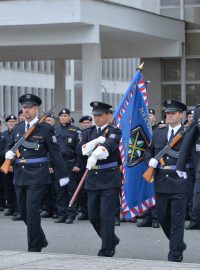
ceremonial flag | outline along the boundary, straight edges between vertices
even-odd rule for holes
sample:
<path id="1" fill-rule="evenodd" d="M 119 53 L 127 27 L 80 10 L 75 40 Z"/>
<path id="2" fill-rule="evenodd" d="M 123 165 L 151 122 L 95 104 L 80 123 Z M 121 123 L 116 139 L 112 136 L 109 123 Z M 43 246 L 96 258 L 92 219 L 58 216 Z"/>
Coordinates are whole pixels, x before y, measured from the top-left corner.
<path id="1" fill-rule="evenodd" d="M 147 166 L 143 160 L 143 155 L 152 138 L 152 130 L 149 118 L 147 98 L 146 84 L 140 70 L 137 70 L 135 75 L 121 101 L 114 115 L 114 117 L 116 124 L 122 131 L 122 138 L 119 146 L 122 160 L 123 174 L 122 197 L 122 214 L 126 220 L 130 220 L 137 216 L 141 215 L 147 209 L 155 205 L 155 200 L 153 183 L 148 183 L 144 180 L 143 175 L 147 168 Z"/>

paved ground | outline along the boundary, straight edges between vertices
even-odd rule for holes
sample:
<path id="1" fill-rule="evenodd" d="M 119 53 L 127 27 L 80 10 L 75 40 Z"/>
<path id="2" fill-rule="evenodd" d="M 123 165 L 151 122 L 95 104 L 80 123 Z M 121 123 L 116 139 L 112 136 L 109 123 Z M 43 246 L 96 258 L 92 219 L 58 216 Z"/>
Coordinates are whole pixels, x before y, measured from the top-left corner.
<path id="1" fill-rule="evenodd" d="M 51 260 L 60 263 L 58 257 L 63 256 L 63 260 L 68 264 L 68 259 L 70 262 L 71 268 L 56 268 L 54 267 L 45 269 L 75 269 L 73 265 L 78 260 L 81 266 L 81 261 L 90 262 L 91 266 L 101 259 L 94 257 L 98 252 L 100 245 L 100 241 L 88 221 L 75 221 L 75 223 L 71 225 L 63 224 L 55 224 L 52 219 L 42 219 L 42 225 L 49 241 L 49 246 L 43 251 L 47 254 L 41 258 L 41 263 L 49 258 L 47 255 L 52 256 Z M 161 229 L 145 228 L 138 228 L 135 224 L 127 223 L 123 223 L 120 227 L 116 227 L 116 233 L 121 239 L 120 244 L 117 248 L 115 258 L 120 259 L 119 267 L 127 261 L 123 258 L 149 260 L 154 260 L 153 265 L 155 264 L 157 269 L 163 269 L 155 261 L 167 261 L 168 246 L 168 242 Z M 26 241 L 26 227 L 22 221 L 15 222 L 4 216 L 0 211 L 0 267 L 2 262 L 9 258 L 9 263 L 12 259 L 22 257 L 35 258 L 36 255 L 30 255 L 30 253 L 26 253 L 27 248 Z M 184 255 L 184 263 L 193 263 L 200 264 L 199 248 L 200 238 L 200 233 L 199 229 L 194 231 L 186 231 L 185 238 L 188 247 Z M 5 251 L 19 251 L 20 255 L 10 256 L 10 254 L 2 256 L 2 252 Z M 143 264 L 150 267 L 153 263 L 137 261 L 137 265 Z M 20 268 L 13 268 L 14 269 L 38 269 L 34 266 Z M 101 269 L 111 269 L 113 268 L 106 268 L 107 262 L 104 260 L 100 262 L 105 262 Z M 75 255 L 81 255 L 92 256 L 93 259 L 86 257 L 76 257 Z M 191 269 L 200 269 L 200 266 L 193 265 Z M 112 260 L 112 266 L 119 260 Z M 183 269 L 183 263 L 182 263 L 177 266 Z M 50 253 L 60 253 L 56 255 L 50 255 Z M 3 268 L 0 269 L 12 269 L 12 268 Z M 101 268 L 88 268 L 91 269 L 99 269 Z M 141 268 L 144 269 L 154 269 L 152 268 Z M 76 269 L 86 269 L 81 267 Z M 41 270 L 46 268 L 37 268 Z M 130 270 L 135 268 L 126 268 Z M 74 254 L 72 255 L 64 255 L 65 254 Z M 133 264 L 132 260 L 129 264 Z M 122 268 L 114 268 L 118 270 Z M 136 263 L 134 260 L 134 266 Z M 70 261 L 68 256 L 70 256 Z"/>

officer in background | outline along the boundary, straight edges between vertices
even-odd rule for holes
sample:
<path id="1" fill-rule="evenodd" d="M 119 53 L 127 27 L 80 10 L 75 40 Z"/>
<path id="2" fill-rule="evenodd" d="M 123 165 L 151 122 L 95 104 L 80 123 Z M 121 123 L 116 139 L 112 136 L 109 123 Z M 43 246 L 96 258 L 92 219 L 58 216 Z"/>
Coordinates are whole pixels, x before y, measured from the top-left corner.
<path id="1" fill-rule="evenodd" d="M 18 123 L 23 122 L 25 120 L 22 109 L 20 109 L 18 113 Z"/>
<path id="2" fill-rule="evenodd" d="M 185 180 L 185 179 L 189 178 L 187 167 L 188 162 L 189 162 L 191 157 L 192 157 L 194 165 L 195 171 L 195 183 L 194 187 L 193 204 L 193 210 L 196 217 L 197 222 L 200 228 L 200 105 L 197 105 L 194 112 L 194 118 L 192 123 L 190 126 L 182 144 L 177 165 L 177 172 L 179 176 L 181 181 Z"/>
<path id="3" fill-rule="evenodd" d="M 159 224 L 158 216 L 156 206 L 153 206 L 144 213 L 142 221 L 141 221 L 137 223 L 137 227 L 147 227 L 158 228 L 160 227 Z M 156 121 L 155 110 L 153 109 L 149 109 L 149 116 L 152 128 L 152 130 L 155 130 L 157 128 Z"/>
<path id="4" fill-rule="evenodd" d="M 4 176 L 2 172 L 0 170 L 0 211 L 4 211 L 4 208 L 6 204 L 5 192 L 4 187 Z M 0 167 L 3 164 L 4 160 L 5 152 L 4 139 L 4 135 L 2 135 L 1 130 L 1 119 L 0 121 Z"/>
<path id="5" fill-rule="evenodd" d="M 79 202 L 79 209 L 80 214 L 77 219 L 80 220 L 88 220 L 88 216 L 87 199 L 87 193 L 85 188 L 83 187 L 80 192 L 79 197 L 78 204 Z M 83 115 L 79 120 L 81 131 L 92 126 L 92 117 L 88 115 Z M 81 179 L 86 169 L 86 165 L 87 163 L 85 159 L 80 159 L 80 168 L 79 179 Z"/>
<path id="6" fill-rule="evenodd" d="M 193 210 L 193 199 L 195 180 L 195 171 L 193 162 L 191 157 L 189 162 L 191 166 L 190 171 L 189 175 L 188 173 L 189 187 L 189 193 L 187 206 L 188 214 L 190 220 L 189 224 L 185 225 L 185 229 L 188 230 L 192 230 L 199 229 L 199 225 L 198 225 L 196 217 Z M 187 123 L 189 127 L 192 123 L 194 116 L 194 110 L 189 110 L 186 112 L 187 122 Z"/>
<path id="7" fill-rule="evenodd" d="M 85 188 L 87 189 L 88 199 L 88 211 L 89 219 L 95 230 L 103 242 L 97 256 L 113 257 L 115 253 L 115 248 L 118 243 L 119 245 L 119 238 L 114 234 L 115 226 L 115 216 L 119 192 L 119 188 L 121 185 L 121 176 L 118 161 L 119 144 L 121 137 L 121 130 L 109 124 L 110 119 L 109 110 L 111 106 L 104 103 L 95 101 L 90 103 L 95 124 L 96 125 L 82 131 L 82 138 L 81 142 L 82 148 L 82 153 L 85 157 L 90 156 L 87 161 L 87 169 L 90 170 L 86 179 Z"/>
<path id="8" fill-rule="evenodd" d="M 177 151 L 170 155 L 166 153 L 163 157 L 165 165 L 161 166 L 154 156 L 160 152 L 167 144 L 167 143 L 173 139 L 175 135 L 184 130 L 184 128 L 181 124 L 181 120 L 183 117 L 183 113 L 187 108 L 185 104 L 175 100 L 168 100 L 164 102 L 167 123 L 170 126 L 154 130 L 152 142 L 149 148 L 145 152 L 144 157 L 148 165 L 149 166 L 155 168 L 154 183 L 157 212 L 160 224 L 165 234 L 169 240 L 169 248 L 168 261 L 182 262 L 183 258 L 183 252 L 186 248 L 186 244 L 183 242 L 184 232 L 184 225 L 188 192 L 188 179 L 180 179 L 176 173 L 176 169 L 177 157 L 176 153 L 181 148 L 181 142 L 177 143 L 173 150 Z"/>
<path id="9" fill-rule="evenodd" d="M 50 156 L 50 152 L 49 154 L 50 163 L 49 166 L 49 170 L 51 178 L 51 184 L 48 185 L 46 190 L 44 196 L 42 203 L 42 210 L 46 211 L 40 215 L 43 218 L 48 218 L 52 217 L 55 219 L 57 218 L 56 199 L 56 181 L 55 170 L 52 158 Z M 55 127 L 55 118 L 54 114 L 50 113 L 46 118 L 45 122 L 49 124 L 50 126 Z"/>
<path id="10" fill-rule="evenodd" d="M 8 174 L 4 175 L 4 182 L 6 197 L 8 209 L 4 214 L 6 216 L 13 216 L 12 219 L 14 216 L 18 216 L 19 212 L 18 213 L 17 201 L 14 187 L 13 182 L 13 176 L 14 178 L 13 172 L 13 168 L 11 165 L 10 170 L 10 171 Z M 15 115 L 11 114 L 6 117 L 5 121 L 7 125 L 8 129 L 1 134 L 4 136 L 4 147 L 5 147 L 10 139 L 13 129 L 15 126 L 17 122 L 17 119 Z"/>
<path id="11" fill-rule="evenodd" d="M 80 165 L 78 161 L 77 154 L 77 145 L 79 141 L 80 137 L 80 132 L 81 132 L 79 128 L 71 124 L 70 109 L 63 109 L 58 113 L 59 119 L 59 125 L 55 127 L 55 131 L 60 150 L 68 172 L 68 177 L 70 178 L 70 182 L 67 186 L 61 187 L 57 184 L 56 190 L 57 202 L 57 206 L 58 218 L 54 223 L 61 223 L 72 224 L 76 217 L 76 211 L 77 205 L 75 204 L 69 208 L 68 205 L 71 198 L 75 191 L 77 184 L 77 176 L 80 171 Z"/>
<path id="12" fill-rule="evenodd" d="M 38 124 L 36 128 L 23 145 L 19 147 L 20 158 L 15 158 L 15 154 L 10 150 L 7 152 L 5 158 L 14 160 L 14 182 L 19 208 L 23 220 L 27 226 L 28 246 L 28 252 L 41 252 L 42 248 L 46 247 L 48 244 L 46 237 L 41 227 L 40 208 L 44 192 L 47 187 L 51 182 L 49 171 L 48 151 L 50 153 L 58 173 L 59 173 L 60 185 L 66 185 L 69 181 L 64 164 L 58 146 L 53 128 L 44 122 L 43 124 Z M 42 101 L 39 97 L 31 94 L 25 94 L 20 97 L 19 101 L 22 106 L 23 113 L 25 118 L 25 121 L 18 124 L 14 128 L 8 145 L 8 149 L 11 149 L 14 144 L 23 136 L 25 132 L 35 124 L 38 120 L 38 111 Z"/>

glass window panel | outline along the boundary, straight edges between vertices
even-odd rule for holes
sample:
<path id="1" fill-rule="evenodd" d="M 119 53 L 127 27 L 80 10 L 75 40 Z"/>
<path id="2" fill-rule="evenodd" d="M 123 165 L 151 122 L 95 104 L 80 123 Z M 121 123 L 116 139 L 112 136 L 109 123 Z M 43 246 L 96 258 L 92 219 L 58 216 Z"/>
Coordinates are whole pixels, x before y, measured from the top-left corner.
<path id="1" fill-rule="evenodd" d="M 162 81 L 180 81 L 181 77 L 181 64 L 180 59 L 163 59 L 161 63 L 162 63 Z"/>
<path id="2" fill-rule="evenodd" d="M 194 106 L 198 104 L 200 104 L 200 85 L 187 85 L 186 88 L 186 102 L 187 106 Z"/>
<path id="3" fill-rule="evenodd" d="M 198 24 L 200 24 L 200 7 L 186 7 L 185 10 L 185 20 L 188 21 Z"/>
<path id="4" fill-rule="evenodd" d="M 186 22 L 186 30 L 196 30 L 200 29 L 200 25 L 198 24 Z"/>
<path id="5" fill-rule="evenodd" d="M 161 90 L 161 97 L 162 105 L 164 101 L 170 99 L 181 100 L 181 85 L 179 84 L 175 85 L 162 85 Z"/>
<path id="6" fill-rule="evenodd" d="M 177 18 L 175 19 L 180 19 L 180 9 L 178 8 L 168 8 L 162 9 L 162 7 L 160 11 L 161 15 L 163 15 L 168 17 Z"/>
<path id="7" fill-rule="evenodd" d="M 185 4 L 200 4 L 200 0 L 185 0 Z"/>
<path id="8" fill-rule="evenodd" d="M 186 55 L 200 55 L 200 33 L 187 33 L 186 36 Z"/>
<path id="9" fill-rule="evenodd" d="M 200 67 L 200 58 L 198 59 L 187 59 L 186 62 L 186 80 L 190 80 L 188 81 L 194 80 L 192 81 L 196 80 L 200 80 L 200 71 L 199 73 Z"/>
<path id="10" fill-rule="evenodd" d="M 161 0 L 161 5 L 167 6 L 170 5 L 180 5 L 180 0 Z"/>

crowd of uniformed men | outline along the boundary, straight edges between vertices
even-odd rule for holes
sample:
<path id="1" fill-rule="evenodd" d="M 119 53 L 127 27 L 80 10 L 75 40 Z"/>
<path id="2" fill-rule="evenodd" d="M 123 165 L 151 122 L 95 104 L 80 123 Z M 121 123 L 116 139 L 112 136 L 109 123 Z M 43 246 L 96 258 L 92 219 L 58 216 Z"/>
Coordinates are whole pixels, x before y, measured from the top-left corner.
<path id="1" fill-rule="evenodd" d="M 120 215 L 121 160 L 118 148 L 121 137 L 121 131 L 114 125 L 112 115 L 112 106 L 96 101 L 91 103 L 93 118 L 88 115 L 80 117 L 79 127 L 75 125 L 69 109 L 65 108 L 60 111 L 57 118 L 50 112 L 47 117 L 44 124 L 38 124 L 38 108 L 42 102 L 40 98 L 31 94 L 25 94 L 18 99 L 22 107 L 18 114 L 18 118 L 12 114 L 8 115 L 4 120 L 7 126 L 7 130 L 0 133 L 0 165 L 2 165 L 5 159 L 10 159 L 14 161 L 7 174 L 0 172 L 0 211 L 5 211 L 4 216 L 12 216 L 12 221 L 23 220 L 27 226 L 28 240 L 28 251 L 39 252 L 49 244 L 41 226 L 41 218 L 53 218 L 55 223 L 61 223 L 72 224 L 76 218 L 81 221 L 89 219 L 92 225 L 103 242 L 97 256 L 114 256 L 116 247 L 120 240 L 115 234 L 114 227 L 120 225 L 120 221 L 126 221 Z M 156 199 L 156 205 L 146 212 L 137 222 L 137 227 L 150 227 L 157 228 L 161 226 L 166 236 L 169 240 L 169 248 L 168 261 L 183 261 L 183 252 L 187 247 L 183 240 L 184 234 L 184 223 L 187 215 L 190 221 L 185 227 L 186 230 L 199 229 L 200 224 L 199 211 L 200 192 L 195 175 L 198 167 L 199 151 L 200 153 L 198 113 L 194 124 L 193 117 L 195 112 L 199 110 L 198 105 L 195 110 L 187 110 L 186 104 L 173 100 L 169 100 L 164 103 L 165 109 L 165 119 L 156 124 L 155 110 L 149 108 L 149 115 L 153 131 L 153 139 L 144 156 L 147 165 L 156 169 L 154 175 Z M 185 150 L 181 148 L 182 141 L 175 146 L 172 152 L 164 155 L 164 166 L 155 157 L 174 136 L 185 129 L 189 129 L 186 133 L 187 144 L 183 142 L 183 147 L 188 146 L 188 139 L 190 143 L 186 158 L 184 155 Z M 19 147 L 20 156 L 16 156 L 11 150 L 13 146 L 34 123 L 38 125 L 27 141 Z M 86 169 L 88 170 L 85 186 L 81 191 L 75 203 L 69 208 L 69 203 Z M 185 110 L 187 118 L 183 126 L 182 121 Z M 195 191 L 195 209 L 193 205 L 194 187 Z M 192 154 L 197 158 L 194 165 Z M 183 155 L 178 158 L 179 150 Z M 136 223 L 136 218 L 131 221 Z"/>

